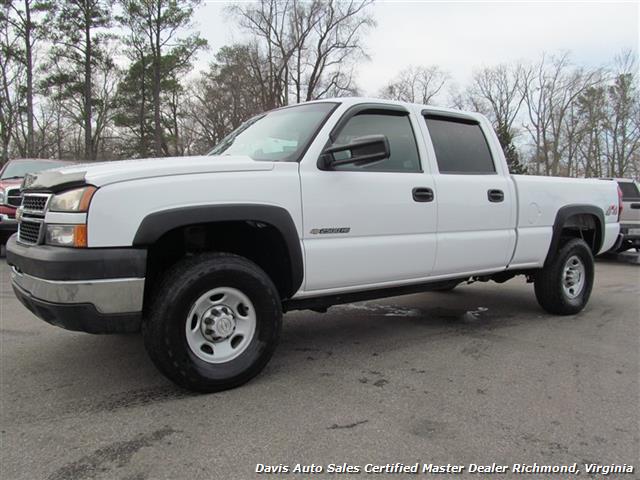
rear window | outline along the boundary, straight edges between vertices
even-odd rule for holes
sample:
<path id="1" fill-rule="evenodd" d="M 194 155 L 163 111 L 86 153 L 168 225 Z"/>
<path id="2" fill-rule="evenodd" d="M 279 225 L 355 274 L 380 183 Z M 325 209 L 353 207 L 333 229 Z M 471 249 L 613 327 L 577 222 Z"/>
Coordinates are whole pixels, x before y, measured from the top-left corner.
<path id="1" fill-rule="evenodd" d="M 429 116 L 425 118 L 435 151 L 437 163 L 440 173 L 461 174 L 492 174 L 496 172 L 493 160 L 485 137 L 478 123 L 450 117 L 436 116 Z"/>
<path id="2" fill-rule="evenodd" d="M 634 182 L 617 182 L 622 192 L 624 202 L 625 201 L 635 199 L 640 199 L 640 193 L 637 186 Z"/>

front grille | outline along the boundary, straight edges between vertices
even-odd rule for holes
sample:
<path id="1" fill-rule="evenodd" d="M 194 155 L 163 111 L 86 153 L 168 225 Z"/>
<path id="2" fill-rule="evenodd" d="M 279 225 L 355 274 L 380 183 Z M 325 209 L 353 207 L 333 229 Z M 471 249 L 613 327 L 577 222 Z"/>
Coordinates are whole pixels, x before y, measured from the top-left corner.
<path id="1" fill-rule="evenodd" d="M 40 238 L 40 230 L 43 223 L 28 221 L 23 219 L 19 225 L 19 240 L 24 243 L 37 244 Z"/>
<path id="2" fill-rule="evenodd" d="M 18 235 L 18 241 L 27 244 L 38 244 L 42 242 L 45 213 L 51 194 L 31 193 L 23 193 L 22 202 L 22 217 L 19 224 Z"/>
<path id="3" fill-rule="evenodd" d="M 11 189 L 7 189 L 6 195 L 6 202 L 7 204 L 15 207 L 19 207 L 21 205 L 22 197 L 20 193 L 20 189 L 18 188 L 15 188 Z"/>
<path id="4" fill-rule="evenodd" d="M 33 195 L 25 194 L 22 201 L 22 205 L 24 210 L 37 211 L 44 211 L 46 204 L 47 204 L 48 196 L 44 195 Z"/>

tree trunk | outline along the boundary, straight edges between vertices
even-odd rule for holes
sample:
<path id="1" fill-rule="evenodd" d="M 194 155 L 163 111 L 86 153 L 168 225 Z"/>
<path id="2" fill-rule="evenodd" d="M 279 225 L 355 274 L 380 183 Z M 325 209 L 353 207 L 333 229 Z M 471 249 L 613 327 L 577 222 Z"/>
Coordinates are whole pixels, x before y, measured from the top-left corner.
<path id="1" fill-rule="evenodd" d="M 85 5 L 85 40 L 86 46 L 84 64 L 84 141 L 84 154 L 86 159 L 90 161 L 95 160 L 95 156 L 92 139 L 92 85 L 91 70 L 92 54 L 91 31 L 91 18 L 90 5 Z"/>
<path id="2" fill-rule="evenodd" d="M 30 0 L 24 0 L 25 10 L 25 23 L 24 27 L 25 37 L 26 74 L 27 80 L 27 90 L 26 94 L 27 112 L 27 156 L 34 157 L 34 120 L 33 97 L 33 58 L 31 37 L 32 31 L 30 4 Z"/>
<path id="3" fill-rule="evenodd" d="M 139 151 L 139 156 L 142 158 L 148 156 L 148 145 L 146 131 L 145 113 L 147 108 L 146 101 L 147 95 L 145 78 L 146 80 L 146 56 L 141 52 L 141 62 L 140 89 L 141 95 L 139 117 L 140 138 Z"/>
<path id="4" fill-rule="evenodd" d="M 4 165 L 8 160 L 9 145 L 10 141 L 10 134 L 12 132 L 7 132 L 9 135 L 3 135 L 6 133 L 4 132 L 3 131 L 2 146 L 2 150 L 0 153 L 0 165 Z"/>
<path id="5" fill-rule="evenodd" d="M 157 2 L 156 23 L 155 38 L 153 66 L 153 92 L 154 114 L 154 141 L 155 155 L 159 157 L 162 156 L 162 133 L 161 116 L 160 101 L 161 79 L 161 56 L 160 33 L 160 24 L 162 12 L 161 9 L 161 2 Z"/>

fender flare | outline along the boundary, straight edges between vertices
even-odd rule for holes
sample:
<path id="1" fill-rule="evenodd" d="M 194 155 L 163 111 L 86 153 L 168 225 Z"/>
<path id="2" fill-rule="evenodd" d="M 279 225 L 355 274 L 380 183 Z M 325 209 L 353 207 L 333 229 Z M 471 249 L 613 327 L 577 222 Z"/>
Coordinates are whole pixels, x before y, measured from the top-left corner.
<path id="1" fill-rule="evenodd" d="M 181 207 L 158 211 L 147 215 L 140 224 L 133 240 L 133 246 L 138 247 L 152 245 L 165 234 L 174 229 L 192 225 L 232 221 L 251 221 L 264 223 L 277 229 L 283 238 L 288 252 L 291 272 L 291 290 L 287 296 L 293 295 L 302 285 L 304 273 L 304 265 L 300 238 L 294 222 L 288 211 L 284 208 L 270 205 L 248 204 L 225 204 L 223 205 L 204 205 Z"/>
<path id="2" fill-rule="evenodd" d="M 553 258 L 559 247 L 562 231 L 568 219 L 576 215 L 585 214 L 595 216 L 600 235 L 596 236 L 594 248 L 594 255 L 601 249 L 604 238 L 605 220 L 603 211 L 598 207 L 593 205 L 579 204 L 574 204 L 561 207 L 557 212 L 553 227 L 553 231 L 551 241 L 546 259 L 544 264 L 546 267 Z"/>

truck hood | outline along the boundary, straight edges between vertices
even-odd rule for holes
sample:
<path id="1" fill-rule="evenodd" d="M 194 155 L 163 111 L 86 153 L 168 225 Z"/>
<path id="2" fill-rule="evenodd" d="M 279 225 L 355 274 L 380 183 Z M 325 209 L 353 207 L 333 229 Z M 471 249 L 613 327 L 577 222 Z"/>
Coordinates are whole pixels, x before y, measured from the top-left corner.
<path id="1" fill-rule="evenodd" d="M 33 191 L 59 191 L 87 184 L 94 185 L 98 187 L 113 183 L 155 177 L 191 174 L 225 172 L 268 171 L 274 168 L 273 162 L 263 161 L 255 161 L 247 156 L 193 156 L 191 157 L 178 157 L 156 158 L 79 164 L 59 169 L 46 171 L 25 176 L 23 189 Z"/>

